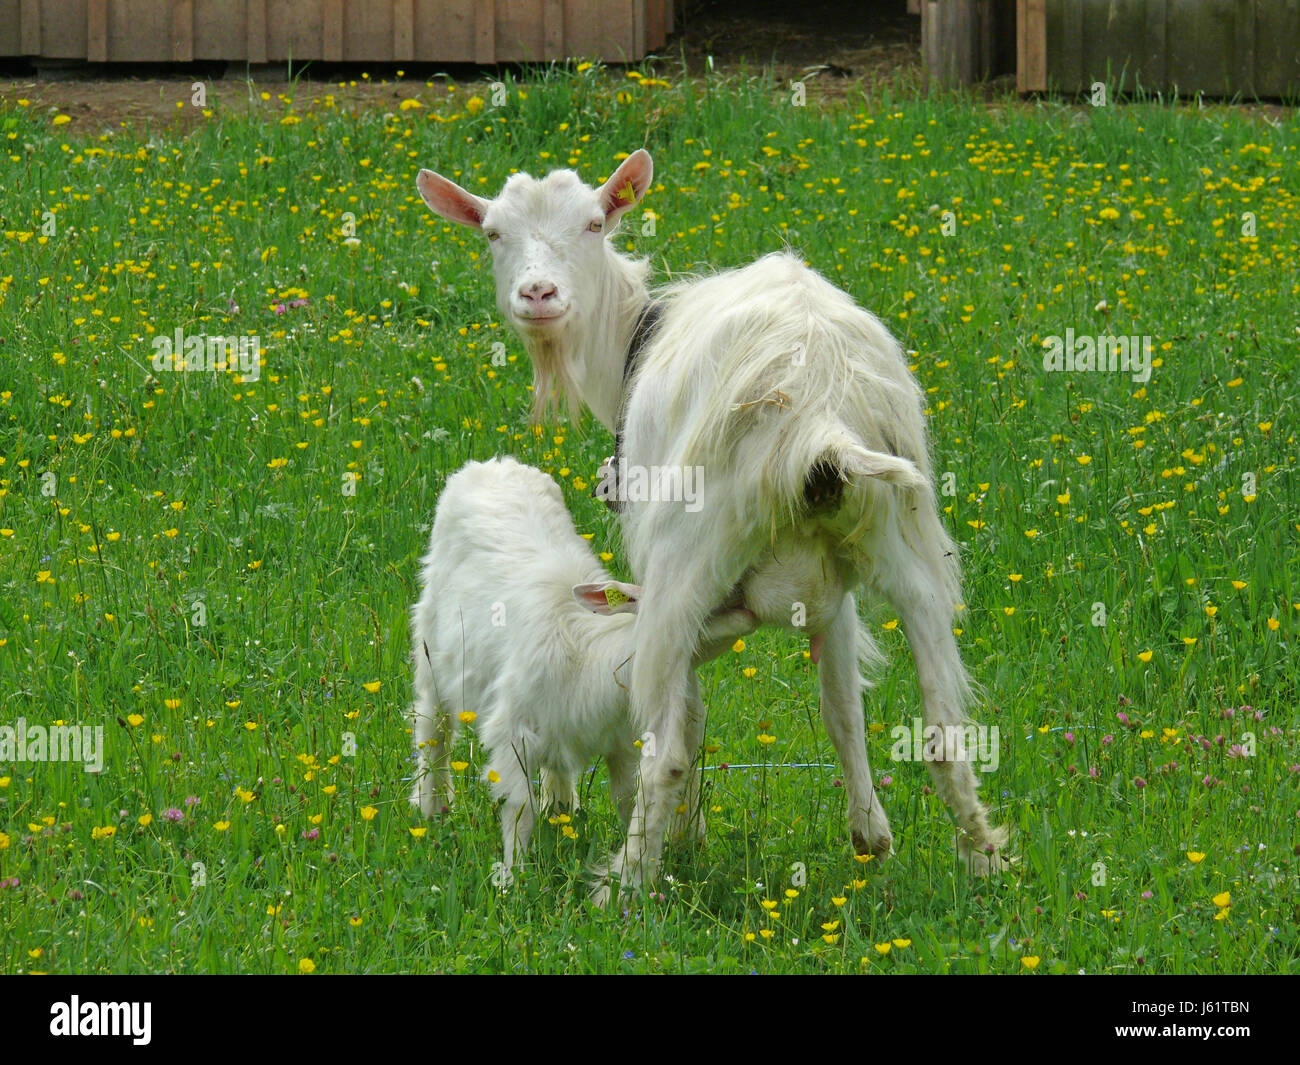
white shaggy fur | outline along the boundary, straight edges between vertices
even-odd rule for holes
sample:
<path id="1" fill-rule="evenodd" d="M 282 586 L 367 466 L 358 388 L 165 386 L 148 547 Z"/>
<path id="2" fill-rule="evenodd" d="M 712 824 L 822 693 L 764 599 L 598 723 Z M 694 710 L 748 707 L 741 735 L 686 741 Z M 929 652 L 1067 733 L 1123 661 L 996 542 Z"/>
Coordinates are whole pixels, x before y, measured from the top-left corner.
<path id="1" fill-rule="evenodd" d="M 643 467 L 704 468 L 704 506 L 695 513 L 674 502 L 633 503 L 624 511 L 623 526 L 633 571 L 644 586 L 632 673 L 631 713 L 660 737 L 658 758 L 644 770 L 626 845 L 610 864 L 626 886 L 652 880 L 670 813 L 678 803 L 703 724 L 691 711 L 691 653 L 704 621 L 718 604 L 743 600 L 765 623 L 797 627 L 800 604 L 819 664 L 822 717 L 844 767 L 851 839 L 858 853 L 889 854 L 893 839 L 866 760 L 858 664 L 875 653 L 858 620 L 854 594 L 859 589 L 885 597 L 899 613 L 918 669 L 926 725 L 963 724 L 971 689 L 950 627 L 960 592 L 957 552 L 937 513 L 921 394 L 895 339 L 880 321 L 787 252 L 769 255 L 746 267 L 671 286 L 659 294 L 663 313 L 627 388 L 621 457 Z M 582 401 L 611 431 L 618 427 L 624 357 L 648 297 L 645 264 L 621 257 L 606 238 L 624 211 L 640 200 L 653 182 L 650 156 L 638 150 L 597 190 L 566 170 L 539 179 L 516 173 L 493 201 L 473 197 L 445 178 L 424 170 L 416 183 L 431 210 L 489 235 L 501 313 L 520 333 L 531 357 L 539 414 L 556 388 L 570 401 Z M 953 812 L 959 852 L 977 874 L 999 866 L 1006 832 L 991 827 L 968 760 L 930 761 L 933 784 Z M 843 488 L 834 506 L 812 506 L 806 494 L 812 472 L 830 468 Z"/>
<path id="2" fill-rule="evenodd" d="M 411 619 L 415 698 L 411 713 L 417 771 L 410 801 L 428 818 L 454 797 L 449 761 L 461 710 L 474 711 L 479 739 L 490 752 L 484 775 L 495 773 L 492 796 L 503 800 L 502 819 L 505 870 L 512 868 L 516 849 L 526 850 L 538 807 L 530 783 L 535 771 L 542 774 L 542 808 L 553 798 L 576 806 L 574 782 L 597 755 L 606 757 L 611 792 L 626 825 L 635 789 L 640 731 L 628 719 L 628 695 L 638 587 L 611 581 L 588 545 L 575 531 L 557 485 L 547 474 L 507 457 L 468 464 L 449 478 L 439 500 L 422 572 L 422 592 Z M 756 625 L 753 616 L 739 609 L 715 613 L 703 626 L 699 657 L 710 658 Z M 611 608 L 605 590 L 613 588 L 617 605 Z"/>

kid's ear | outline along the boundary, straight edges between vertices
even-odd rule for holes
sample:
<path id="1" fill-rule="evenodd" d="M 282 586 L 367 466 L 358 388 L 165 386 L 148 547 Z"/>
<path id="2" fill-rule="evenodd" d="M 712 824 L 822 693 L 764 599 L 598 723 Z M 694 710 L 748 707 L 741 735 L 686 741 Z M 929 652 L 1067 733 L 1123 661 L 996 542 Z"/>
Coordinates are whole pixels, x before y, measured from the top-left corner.
<path id="1" fill-rule="evenodd" d="M 572 590 L 575 600 L 592 612 L 603 615 L 637 612 L 642 589 L 638 586 L 615 581 L 607 581 L 598 583 L 575 585 Z"/>
<path id="2" fill-rule="evenodd" d="M 433 171 L 422 168 L 417 177 L 417 187 L 424 202 L 433 212 L 450 221 L 479 230 L 488 205 L 487 201 L 470 193 L 452 181 Z"/>
<path id="3" fill-rule="evenodd" d="M 653 179 L 653 164 L 650 154 L 644 149 L 639 149 L 626 158 L 600 189 L 601 202 L 608 225 L 614 224 L 626 210 L 639 203 L 649 189 Z"/>

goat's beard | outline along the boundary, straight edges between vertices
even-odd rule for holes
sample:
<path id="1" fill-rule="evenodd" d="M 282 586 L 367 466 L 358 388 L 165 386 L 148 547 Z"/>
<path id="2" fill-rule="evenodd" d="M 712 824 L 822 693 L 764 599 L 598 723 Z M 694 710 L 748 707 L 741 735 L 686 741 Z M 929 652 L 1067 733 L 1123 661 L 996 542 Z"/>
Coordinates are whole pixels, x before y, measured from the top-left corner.
<path id="1" fill-rule="evenodd" d="M 531 417 L 534 426 L 543 424 L 547 414 L 564 406 L 571 419 L 577 419 L 581 405 L 569 358 L 568 346 L 563 338 L 549 335 L 532 336 L 524 335 L 523 339 L 533 368 L 533 399 Z"/>

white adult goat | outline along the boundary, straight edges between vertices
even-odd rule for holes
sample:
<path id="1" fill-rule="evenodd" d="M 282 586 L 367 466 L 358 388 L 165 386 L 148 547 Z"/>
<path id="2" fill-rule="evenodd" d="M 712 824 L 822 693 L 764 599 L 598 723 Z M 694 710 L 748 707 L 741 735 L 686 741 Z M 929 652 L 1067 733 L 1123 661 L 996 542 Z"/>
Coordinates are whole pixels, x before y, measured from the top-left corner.
<path id="1" fill-rule="evenodd" d="M 610 864 L 626 886 L 653 878 L 666 826 L 702 737 L 703 718 L 691 711 L 691 652 L 710 610 L 741 595 L 762 622 L 807 628 L 819 666 L 822 718 L 844 768 L 851 838 L 858 853 L 889 854 L 893 838 L 870 775 L 864 736 L 858 664 L 878 655 L 859 623 L 853 593 L 859 587 L 884 596 L 900 614 L 918 671 L 926 726 L 962 726 L 971 691 L 951 627 L 960 592 L 957 550 L 937 514 L 921 394 L 898 344 L 881 322 L 789 253 L 769 255 L 746 267 L 671 286 L 656 296 L 657 323 L 644 338 L 648 265 L 619 255 L 607 238 L 624 212 L 640 201 L 652 183 L 652 160 L 639 149 L 597 190 L 569 170 L 511 176 L 496 199 L 482 199 L 432 171 L 420 171 L 416 184 L 427 206 L 446 219 L 484 231 L 492 251 L 499 310 L 523 338 L 534 368 L 535 410 L 540 416 L 554 389 L 589 408 L 618 437 L 621 459 L 642 469 L 702 467 L 709 476 L 704 506 L 695 512 L 667 500 L 628 506 L 622 520 L 632 568 L 644 587 L 632 674 L 632 714 L 658 735 L 658 758 L 643 774 L 626 845 Z M 958 851 L 977 874 L 1001 865 L 1006 830 L 991 828 L 966 752 L 947 747 L 929 765 L 934 785 L 956 818 Z M 632 347 L 640 350 L 625 384 L 624 366 Z M 759 587 L 777 594 L 760 603 Z"/>
<path id="2" fill-rule="evenodd" d="M 438 502 L 422 573 L 422 591 L 411 618 L 415 700 L 411 711 L 417 768 L 410 801 L 428 818 L 454 795 L 448 760 L 462 709 L 476 712 L 478 735 L 490 754 L 486 768 L 495 798 L 501 799 L 505 871 L 512 869 L 516 848 L 526 851 L 537 811 L 530 780 L 540 770 L 543 807 L 553 798 L 576 805 L 574 782 L 597 755 L 606 757 L 612 797 L 626 826 L 630 817 L 637 774 L 637 730 L 628 718 L 628 677 L 618 673 L 632 659 L 639 588 L 611 580 L 573 525 L 555 480 L 541 471 L 507 457 L 465 465 L 448 479 Z M 706 619 L 698 659 L 713 657 L 756 626 L 752 613 L 726 608 Z"/>

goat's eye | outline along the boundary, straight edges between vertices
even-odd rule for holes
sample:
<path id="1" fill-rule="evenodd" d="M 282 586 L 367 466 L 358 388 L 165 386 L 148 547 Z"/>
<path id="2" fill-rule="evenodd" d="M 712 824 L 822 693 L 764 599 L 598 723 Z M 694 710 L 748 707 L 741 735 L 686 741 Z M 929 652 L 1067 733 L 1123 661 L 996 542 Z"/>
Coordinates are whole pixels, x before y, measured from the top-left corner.
<path id="1" fill-rule="evenodd" d="M 603 229 L 603 220 L 593 220 L 587 228 L 590 232 L 597 233 L 601 232 Z"/>
<path id="2" fill-rule="evenodd" d="M 493 229 L 485 230 L 485 235 L 489 242 L 497 241 L 500 237 L 499 231 Z"/>

